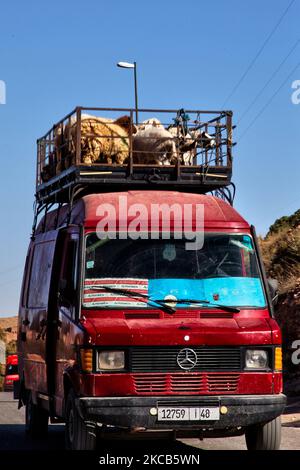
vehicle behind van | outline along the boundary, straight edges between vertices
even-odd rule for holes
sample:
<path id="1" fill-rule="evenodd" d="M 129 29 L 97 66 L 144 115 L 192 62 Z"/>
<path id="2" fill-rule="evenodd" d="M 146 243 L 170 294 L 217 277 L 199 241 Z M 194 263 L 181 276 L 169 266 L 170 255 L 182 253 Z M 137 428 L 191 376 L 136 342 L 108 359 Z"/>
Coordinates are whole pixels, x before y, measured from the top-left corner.
<path id="1" fill-rule="evenodd" d="M 18 367 L 18 358 L 17 354 L 12 354 L 7 356 L 6 363 L 5 374 L 4 383 L 3 388 L 4 386 L 4 391 L 9 391 L 13 390 L 14 384 L 14 382 L 19 380 Z"/>

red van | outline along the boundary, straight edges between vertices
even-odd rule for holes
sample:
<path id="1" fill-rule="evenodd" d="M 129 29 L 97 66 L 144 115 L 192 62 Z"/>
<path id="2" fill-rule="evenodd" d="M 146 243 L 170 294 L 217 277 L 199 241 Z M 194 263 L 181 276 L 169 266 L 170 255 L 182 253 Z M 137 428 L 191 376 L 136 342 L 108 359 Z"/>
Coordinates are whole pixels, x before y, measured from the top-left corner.
<path id="1" fill-rule="evenodd" d="M 8 356 L 7 355 L 6 364 L 5 374 L 4 385 L 4 391 L 9 391 L 13 390 L 14 384 L 14 382 L 19 380 L 18 369 L 18 358 L 17 354 L 12 354 Z"/>
<path id="2" fill-rule="evenodd" d="M 168 135 L 169 151 L 165 147 L 165 138 L 147 142 L 147 163 L 136 163 L 134 149 L 133 109 L 76 108 L 38 141 L 36 208 L 33 234 L 27 255 L 20 301 L 18 326 L 19 384 L 19 403 L 26 406 L 26 429 L 34 437 L 46 433 L 49 420 L 65 422 L 66 446 L 71 449 L 95 449 L 100 438 L 108 434 L 123 438 L 158 433 L 159 437 L 222 437 L 245 434 L 247 449 L 279 449 L 281 426 L 280 418 L 286 399 L 282 392 L 282 365 L 281 334 L 273 313 L 274 292 L 266 277 L 254 230 L 233 208 L 230 191 L 232 168 L 232 115 L 231 111 L 139 110 L 139 116 L 163 113 L 161 121 L 177 128 L 175 135 Z M 81 119 L 91 119 L 81 112 L 101 115 L 127 113 L 130 126 L 120 135 L 108 127 L 113 120 L 106 120 L 105 125 L 114 141 L 107 145 L 109 137 L 92 125 L 91 133 L 81 126 Z M 116 151 L 117 145 L 128 151 L 127 163 L 117 165 L 118 155 L 106 155 Z M 170 164 L 160 164 L 172 148 Z"/>
<path id="3" fill-rule="evenodd" d="M 176 434 L 181 437 L 229 436 L 245 434 L 248 449 L 278 449 L 280 444 L 280 417 L 285 405 L 285 397 L 282 393 L 281 333 L 274 317 L 271 297 L 253 228 L 226 202 L 213 196 L 161 191 L 130 191 L 126 193 L 91 194 L 79 199 L 73 206 L 68 220 L 68 205 L 49 213 L 40 223 L 28 250 L 20 304 L 18 349 L 20 362 L 21 400 L 26 406 L 26 428 L 34 436 L 47 431 L 48 417 L 65 421 L 67 446 L 74 449 L 95 448 L 97 437 L 109 432 L 145 433 L 150 430 Z M 185 203 L 204 206 L 204 245 L 198 250 L 186 250 L 185 239 L 175 234 L 180 227 L 173 216 L 170 237 L 165 237 L 161 221 L 155 238 L 128 239 L 124 234 L 132 220 L 119 208 L 120 197 L 126 197 L 128 207 L 139 204 L 151 212 L 151 205 L 164 202 L 183 209 Z M 99 239 L 99 207 L 113 208 L 117 218 L 118 236 L 114 239 Z M 149 227 L 150 218 L 141 221 L 146 232 Z M 113 226 L 117 221 L 106 219 Z"/>

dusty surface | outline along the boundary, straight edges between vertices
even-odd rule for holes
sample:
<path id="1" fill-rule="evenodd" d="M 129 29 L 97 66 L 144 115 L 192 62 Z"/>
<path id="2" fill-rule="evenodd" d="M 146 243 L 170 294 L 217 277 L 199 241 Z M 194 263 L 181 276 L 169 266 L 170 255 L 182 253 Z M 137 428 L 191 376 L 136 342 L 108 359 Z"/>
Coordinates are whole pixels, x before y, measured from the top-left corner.
<path id="1" fill-rule="evenodd" d="M 49 425 L 49 437 L 45 440 L 33 441 L 24 434 L 24 409 L 17 410 L 17 402 L 13 400 L 11 393 L 6 393 L 2 392 L 0 395 L 0 450 L 27 450 L 32 449 L 39 450 L 64 449 L 64 425 Z M 245 449 L 244 436 L 238 437 L 215 439 L 207 439 L 203 441 L 196 439 L 189 439 L 178 441 L 172 444 L 157 441 L 144 443 L 140 442 L 138 446 L 133 442 L 126 443 L 126 448 L 127 454 L 132 448 L 132 454 L 135 455 L 137 447 L 139 453 L 155 453 L 159 452 L 163 453 L 170 452 L 174 453 L 179 452 L 187 454 L 190 452 L 194 453 L 203 450 L 241 450 Z M 300 397 L 291 399 L 282 418 L 282 450 L 300 450 Z M 109 448 L 99 449 L 99 452 L 110 449 L 112 453 L 116 448 L 119 454 L 122 449 L 119 442 L 118 444 Z"/>

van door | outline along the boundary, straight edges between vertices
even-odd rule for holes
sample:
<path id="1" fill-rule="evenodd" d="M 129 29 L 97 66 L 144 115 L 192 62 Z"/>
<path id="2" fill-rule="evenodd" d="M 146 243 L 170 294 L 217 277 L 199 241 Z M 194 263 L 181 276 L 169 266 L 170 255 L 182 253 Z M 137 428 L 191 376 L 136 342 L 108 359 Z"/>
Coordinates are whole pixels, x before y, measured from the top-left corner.
<path id="1" fill-rule="evenodd" d="M 46 341 L 47 322 L 49 306 L 49 297 L 54 260 L 54 255 L 57 239 L 58 231 L 51 231 L 37 235 L 31 249 L 29 262 L 27 267 L 30 271 L 26 293 L 22 301 L 24 304 L 22 318 L 22 345 L 24 364 L 25 387 L 36 392 L 47 393 Z"/>
<path id="2" fill-rule="evenodd" d="M 49 311 L 48 323 L 47 344 L 48 382 L 48 392 L 50 396 L 54 398 L 54 414 L 61 415 L 63 410 L 64 388 L 64 384 L 63 380 L 65 371 L 73 366 L 76 359 L 76 353 L 74 345 L 78 341 L 78 337 L 82 336 L 82 328 L 76 323 L 79 316 L 78 286 L 80 285 L 79 278 L 79 244 L 80 236 L 79 227 L 71 226 L 61 231 L 55 253 L 56 262 L 55 274 L 52 289 L 53 289 L 51 309 Z"/>

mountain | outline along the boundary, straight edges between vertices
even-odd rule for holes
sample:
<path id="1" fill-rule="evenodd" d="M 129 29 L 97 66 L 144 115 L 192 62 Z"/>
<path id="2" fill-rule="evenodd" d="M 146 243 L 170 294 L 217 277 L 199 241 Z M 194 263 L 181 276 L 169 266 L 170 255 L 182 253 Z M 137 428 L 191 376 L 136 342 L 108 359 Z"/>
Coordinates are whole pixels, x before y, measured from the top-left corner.
<path id="1" fill-rule="evenodd" d="M 283 340 L 283 351 L 285 392 L 290 395 L 295 394 L 300 394 L 300 364 L 295 363 L 295 352 L 296 350 L 294 342 L 300 339 L 300 210 L 297 210 L 294 214 L 277 219 L 270 228 L 269 231 L 264 239 L 260 238 L 260 245 L 268 277 L 277 279 L 279 284 L 279 295 L 277 304 L 275 308 L 275 316 L 282 330 Z M 298 356 L 300 360 L 300 341 L 299 342 L 299 352 Z"/>

